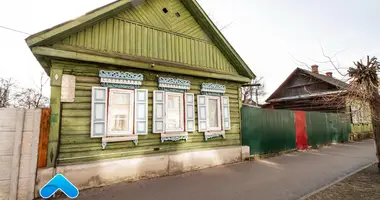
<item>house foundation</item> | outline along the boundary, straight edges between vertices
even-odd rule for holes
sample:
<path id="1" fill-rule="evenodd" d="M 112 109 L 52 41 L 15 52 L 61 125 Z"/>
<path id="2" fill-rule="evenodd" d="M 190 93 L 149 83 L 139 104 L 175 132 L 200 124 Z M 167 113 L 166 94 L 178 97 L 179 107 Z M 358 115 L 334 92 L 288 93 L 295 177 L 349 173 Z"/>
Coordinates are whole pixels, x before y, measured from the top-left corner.
<path id="1" fill-rule="evenodd" d="M 54 173 L 54 168 L 46 168 L 38 170 L 37 175 L 35 191 L 36 197 L 39 197 L 39 189 L 43 187 L 55 174 L 62 174 L 76 186 L 79 190 L 109 185 L 126 181 L 135 181 L 143 179 L 172 175 L 222 165 L 240 162 L 249 158 L 249 147 L 245 146 L 232 147 L 218 148 L 209 150 L 177 152 L 169 154 L 160 154 L 149 156 L 140 157 L 118 160 L 114 160 L 62 166 L 57 167 Z"/>

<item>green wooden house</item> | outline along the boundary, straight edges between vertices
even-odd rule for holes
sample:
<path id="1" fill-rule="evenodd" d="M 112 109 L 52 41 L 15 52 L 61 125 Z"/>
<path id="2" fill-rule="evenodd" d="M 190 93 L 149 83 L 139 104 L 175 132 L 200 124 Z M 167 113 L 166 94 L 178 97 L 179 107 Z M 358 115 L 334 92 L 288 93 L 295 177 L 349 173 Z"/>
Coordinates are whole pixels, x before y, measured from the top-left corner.
<path id="1" fill-rule="evenodd" d="M 90 12 L 74 20 L 66 22 L 33 35 L 26 39 L 27 44 L 41 65 L 51 78 L 51 122 L 47 158 L 47 168 L 54 167 L 67 172 L 67 166 L 81 165 L 99 161 L 106 162 L 110 159 L 124 160 L 192 152 L 216 151 L 220 153 L 224 149 L 241 148 L 241 121 L 240 117 L 241 99 L 241 85 L 255 78 L 254 74 L 224 37 L 195 0 L 119 0 Z M 77 180 L 71 168 L 73 182 L 79 184 L 79 188 L 92 187 L 90 183 Z M 101 182 L 95 186 L 114 182 L 99 175 Z"/>

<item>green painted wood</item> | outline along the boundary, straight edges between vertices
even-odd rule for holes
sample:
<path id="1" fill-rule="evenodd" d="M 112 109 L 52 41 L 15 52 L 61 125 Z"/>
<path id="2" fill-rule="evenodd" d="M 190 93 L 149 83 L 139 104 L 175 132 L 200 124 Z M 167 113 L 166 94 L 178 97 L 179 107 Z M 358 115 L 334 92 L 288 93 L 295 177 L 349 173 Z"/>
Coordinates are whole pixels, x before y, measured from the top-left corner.
<path id="1" fill-rule="evenodd" d="M 353 133 L 368 133 L 373 131 L 373 127 L 371 123 L 367 124 L 352 124 L 350 125 Z"/>
<path id="2" fill-rule="evenodd" d="M 61 109 L 61 88 L 63 69 L 51 68 L 50 72 L 51 78 L 51 89 L 50 106 L 51 110 L 50 121 L 50 127 L 48 141 L 47 163 L 47 167 L 51 167 L 54 166 L 57 158 L 57 152 L 59 136 L 60 127 Z"/>
<path id="3" fill-rule="evenodd" d="M 83 31 L 74 34 L 67 39 L 62 39 L 61 44 L 73 46 L 88 49 L 109 52 L 115 52 L 132 56 L 150 58 L 201 67 L 208 69 L 213 69 L 218 71 L 239 74 L 217 47 L 212 43 L 176 33 L 158 29 L 147 25 L 115 18 L 110 18 L 92 26 L 92 28 L 88 28 Z M 205 56 L 201 47 L 214 49 L 209 56 Z M 187 45 L 181 47 L 179 43 L 172 42 L 175 37 L 186 42 Z M 85 44 L 97 39 L 96 43 L 100 43 L 100 46 L 90 46 Z M 176 59 L 175 53 L 186 52 L 183 56 Z M 100 26 L 100 31 L 95 30 Z M 88 35 L 87 31 L 93 33 Z M 153 38 L 153 43 L 149 41 Z M 151 50 L 154 52 L 148 54 Z"/>
<path id="4" fill-rule="evenodd" d="M 123 71 L 123 68 L 106 68 L 95 65 L 89 65 L 81 63 L 59 62 L 53 61 L 53 63 L 63 69 L 64 73 L 71 74 L 76 76 L 76 82 L 75 101 L 72 103 L 62 103 L 60 145 L 59 156 L 58 160 L 60 165 L 113 158 L 128 157 L 150 154 L 184 150 L 203 149 L 235 145 L 241 145 L 240 135 L 241 129 L 239 107 L 240 94 L 239 90 L 240 86 L 238 83 L 209 78 L 205 79 L 185 75 L 177 76 L 172 74 L 132 69 L 127 71 L 141 73 L 145 76 L 142 88 L 148 89 L 148 96 L 149 100 L 148 105 L 148 135 L 144 136 L 139 136 L 139 143 L 136 147 L 132 142 L 125 142 L 109 143 L 105 151 L 101 149 L 101 139 L 94 139 L 90 138 L 91 109 L 91 87 L 100 85 L 97 75 L 100 69 L 110 69 Z M 200 85 L 205 82 L 224 84 L 227 86 L 226 95 L 230 97 L 231 123 L 231 130 L 226 132 L 226 140 L 220 137 L 211 139 L 206 142 L 203 134 L 198 132 L 190 133 L 188 142 L 182 141 L 161 143 L 160 138 L 160 134 L 152 134 L 152 97 L 153 99 L 152 91 L 157 89 L 157 76 L 174 77 L 190 80 L 192 84 L 190 93 L 200 94 Z M 198 130 L 197 111 L 195 108 L 196 124 L 195 130 Z M 155 148 L 159 148 L 159 151 L 154 151 Z"/>
<path id="5" fill-rule="evenodd" d="M 148 59 L 140 58 L 144 60 L 141 61 L 133 57 L 117 53 L 103 52 L 90 50 L 82 48 L 75 47 L 64 45 L 54 45 L 54 47 L 36 47 L 32 48 L 32 52 L 36 55 L 41 56 L 49 56 L 63 59 L 83 61 L 117 66 L 121 66 L 129 68 L 143 69 L 152 71 L 161 72 L 165 72 L 195 76 L 200 77 L 208 77 L 217 79 L 226 80 L 237 82 L 246 83 L 250 81 L 250 79 L 246 77 L 233 73 L 211 69 L 188 65 L 186 66 L 179 63 L 166 62 L 158 60 L 153 61 Z M 156 63 L 152 68 L 152 62 Z"/>
<path id="6" fill-rule="evenodd" d="M 133 56 L 151 58 L 179 63 L 238 74 L 238 73 L 221 51 L 213 44 L 207 35 L 187 10 L 180 0 L 151 0 L 145 2 L 137 8 L 128 8 L 112 17 L 99 22 L 62 40 L 62 44 L 100 51 L 121 53 Z M 212 49 L 207 57 L 203 49 Z M 161 11 L 165 6 L 169 10 L 168 14 Z M 176 17 L 176 12 L 180 13 L 180 17 Z M 182 56 L 175 56 L 183 52 Z M 183 43 L 187 45 L 180 45 Z"/>
<path id="7" fill-rule="evenodd" d="M 50 42 L 59 37 L 65 37 L 71 35 L 69 34 L 76 31 L 73 30 L 80 30 L 93 23 L 97 20 L 103 18 L 108 18 L 109 16 L 119 12 L 130 6 L 130 0 L 120 0 L 115 2 L 94 10 L 80 17 L 75 20 L 73 20 L 63 23 L 58 26 L 48 29 L 32 35 L 27 38 L 26 41 L 29 46 L 34 46 L 38 45 L 43 42 Z"/>
<path id="8" fill-rule="evenodd" d="M 196 21 L 181 2 L 180 0 L 147 0 L 138 7 L 134 9 L 127 9 L 115 15 L 119 18 L 139 22 L 143 24 L 148 24 L 155 27 L 169 31 L 183 34 L 189 36 L 208 41 L 211 41 L 205 32 L 204 32 Z M 163 8 L 167 9 L 169 13 L 163 13 Z M 180 17 L 176 16 L 177 11 L 180 15 Z"/>

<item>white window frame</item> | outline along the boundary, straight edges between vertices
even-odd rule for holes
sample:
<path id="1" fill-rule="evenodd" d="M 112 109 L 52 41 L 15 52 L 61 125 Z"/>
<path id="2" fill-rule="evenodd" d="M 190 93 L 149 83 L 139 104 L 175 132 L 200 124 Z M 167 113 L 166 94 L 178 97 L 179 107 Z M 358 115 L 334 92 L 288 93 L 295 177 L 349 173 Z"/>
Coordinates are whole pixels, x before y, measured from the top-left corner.
<path id="1" fill-rule="evenodd" d="M 164 132 L 167 133 L 184 132 L 185 130 L 185 115 L 184 104 L 185 106 L 184 97 L 184 93 L 169 92 L 165 92 L 165 123 Z M 168 97 L 171 96 L 176 96 L 180 97 L 180 128 L 176 129 L 168 130 L 167 125 L 168 125 L 167 120 L 168 122 L 167 116 L 168 118 Z"/>
<path id="2" fill-rule="evenodd" d="M 207 118 L 206 125 L 206 129 L 209 131 L 222 131 L 222 114 L 221 101 L 221 97 L 217 96 L 206 96 L 206 109 L 209 109 L 209 100 L 213 100 L 211 99 L 217 100 L 217 113 L 218 127 L 210 127 L 209 121 L 209 117 L 210 113 L 208 111 L 206 117 Z"/>
<path id="3" fill-rule="evenodd" d="M 135 118 L 134 111 L 134 99 L 135 92 L 134 90 L 120 89 L 110 89 L 108 90 L 109 94 L 108 93 L 109 100 L 107 106 L 108 113 L 107 120 L 107 131 L 106 136 L 110 137 L 119 136 L 126 136 L 133 135 L 134 131 L 134 122 Z M 129 94 L 130 94 L 130 101 L 129 124 L 129 130 L 127 131 L 111 131 L 111 117 L 112 113 L 111 109 L 112 105 L 111 106 L 112 98 L 112 93 L 114 92 L 122 93 Z"/>

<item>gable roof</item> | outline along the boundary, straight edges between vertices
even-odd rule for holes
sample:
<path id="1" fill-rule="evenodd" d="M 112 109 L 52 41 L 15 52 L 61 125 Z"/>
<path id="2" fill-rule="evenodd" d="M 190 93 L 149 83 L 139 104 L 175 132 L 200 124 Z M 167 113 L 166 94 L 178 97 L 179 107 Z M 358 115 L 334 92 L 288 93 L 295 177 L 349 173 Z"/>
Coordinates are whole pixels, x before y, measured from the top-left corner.
<path id="1" fill-rule="evenodd" d="M 87 27 L 124 9 L 140 3 L 144 0 L 119 0 L 91 11 L 76 19 L 68 21 L 30 36 L 25 40 L 30 48 L 37 46 L 47 45 L 64 38 L 75 32 L 82 30 Z M 231 62 L 232 65 L 244 76 L 253 79 L 256 77 L 255 75 L 219 30 L 196 1 L 197 0 L 181 0 L 181 1 L 193 16 L 204 31 L 208 34 L 210 38 L 215 44 Z"/>
<path id="2" fill-rule="evenodd" d="M 304 69 L 298 68 L 301 71 L 309 75 L 315 77 L 313 78 L 319 79 L 330 84 L 335 86 L 341 89 L 346 89 L 349 85 L 346 83 L 342 81 L 332 77 L 321 74 L 315 73 L 312 72 Z"/>
<path id="3" fill-rule="evenodd" d="M 343 90 L 347 89 L 349 85 L 346 83 L 337 79 L 322 74 L 314 73 L 310 71 L 304 69 L 298 68 L 296 68 L 287 78 L 267 99 L 266 101 L 267 101 L 274 98 L 273 97 L 285 86 L 297 73 L 301 73 L 300 72 L 310 76 L 327 83 L 337 87 L 338 88 Z"/>

